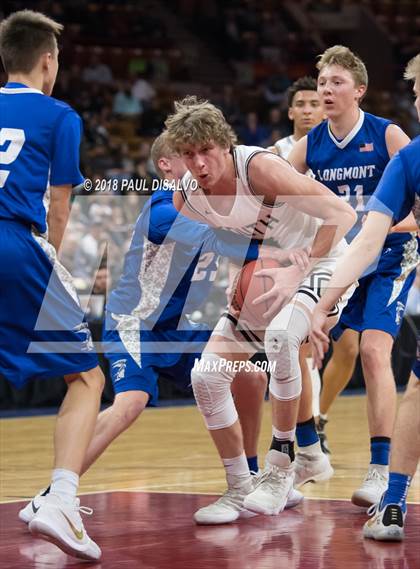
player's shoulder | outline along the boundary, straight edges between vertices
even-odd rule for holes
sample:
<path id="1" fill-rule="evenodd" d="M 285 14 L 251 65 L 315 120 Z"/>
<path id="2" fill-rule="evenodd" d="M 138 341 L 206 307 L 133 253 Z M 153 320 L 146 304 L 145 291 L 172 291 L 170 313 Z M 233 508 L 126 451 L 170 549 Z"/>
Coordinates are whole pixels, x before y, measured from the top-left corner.
<path id="1" fill-rule="evenodd" d="M 65 119 L 71 123 L 81 123 L 81 119 L 77 112 L 67 103 L 56 98 L 39 93 L 34 95 L 30 102 L 30 107 L 32 116 L 38 117 L 39 120 L 43 121 L 48 120 L 48 123 L 53 126 L 60 124 Z"/>
<path id="2" fill-rule="evenodd" d="M 411 156 L 415 157 L 417 162 L 420 162 L 420 135 L 416 137 L 410 142 L 410 143 L 399 151 L 401 155 L 407 156 Z"/>
<path id="3" fill-rule="evenodd" d="M 376 129 L 382 130 L 386 130 L 389 125 L 394 124 L 391 120 L 383 117 L 366 112 L 364 112 L 364 126 L 370 126 Z"/>
<path id="4" fill-rule="evenodd" d="M 418 172 L 420 171 L 420 135 L 415 138 L 406 146 L 400 150 L 398 154 L 403 162 L 405 167 L 411 170 Z"/>
<path id="5" fill-rule="evenodd" d="M 161 181 L 161 185 L 155 190 L 154 190 L 150 200 L 150 204 L 153 208 L 163 204 L 172 203 L 173 199 L 173 191 L 167 187 L 166 190 Z"/>
<path id="6" fill-rule="evenodd" d="M 319 140 L 326 135 L 328 135 L 328 123 L 327 118 L 320 123 L 311 129 L 306 135 L 308 143 L 311 143 Z"/>
<path id="7" fill-rule="evenodd" d="M 237 145 L 233 147 L 232 152 L 236 176 L 236 177 L 240 177 L 241 173 L 244 168 L 246 172 L 252 158 L 266 154 L 265 155 L 273 157 L 277 157 L 278 156 L 266 148 L 255 146 L 241 145 Z M 254 165 L 256 160 L 253 160 Z"/>
<path id="8" fill-rule="evenodd" d="M 46 97 L 46 104 L 51 112 L 58 117 L 59 116 L 68 116 L 70 115 L 76 119 L 80 120 L 80 117 L 76 111 L 67 103 L 61 100 L 57 99 L 53 97 Z"/>
<path id="9" fill-rule="evenodd" d="M 290 135 L 277 140 L 274 144 L 274 146 L 276 150 L 278 155 L 284 158 L 287 158 L 287 156 L 290 152 L 294 145 L 294 141 L 292 135 Z"/>
<path id="10" fill-rule="evenodd" d="M 153 219 L 160 220 L 165 217 L 175 217 L 178 213 L 173 203 L 174 192 L 171 190 L 157 189 L 159 190 L 154 191 L 147 205 L 150 208 Z"/>

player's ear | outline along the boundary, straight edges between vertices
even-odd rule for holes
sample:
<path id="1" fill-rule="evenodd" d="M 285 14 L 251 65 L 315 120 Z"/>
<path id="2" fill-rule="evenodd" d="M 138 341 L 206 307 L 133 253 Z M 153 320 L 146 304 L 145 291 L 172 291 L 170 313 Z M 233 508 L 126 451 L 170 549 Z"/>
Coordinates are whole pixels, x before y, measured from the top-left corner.
<path id="1" fill-rule="evenodd" d="M 359 101 L 363 98 L 366 93 L 367 89 L 367 86 L 365 85 L 360 85 L 356 87 L 357 100 Z"/>
<path id="2" fill-rule="evenodd" d="M 162 172 L 167 173 L 171 170 L 171 166 L 170 161 L 169 159 L 165 157 L 161 157 L 158 161 L 158 166 Z"/>
<path id="3" fill-rule="evenodd" d="M 41 54 L 39 62 L 43 70 L 48 70 L 53 60 L 53 56 L 51 52 L 46 52 Z"/>
<path id="4" fill-rule="evenodd" d="M 294 112 L 292 107 L 289 107 L 288 110 L 288 116 L 289 120 L 293 121 L 294 119 Z"/>

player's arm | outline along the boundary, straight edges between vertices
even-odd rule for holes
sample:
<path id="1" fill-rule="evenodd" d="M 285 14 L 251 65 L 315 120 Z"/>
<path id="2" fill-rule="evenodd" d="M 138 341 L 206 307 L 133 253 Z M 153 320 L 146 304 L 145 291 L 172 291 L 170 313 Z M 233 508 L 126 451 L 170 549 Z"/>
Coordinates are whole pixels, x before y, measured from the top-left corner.
<path id="1" fill-rule="evenodd" d="M 310 337 L 314 362 L 317 367 L 321 367 L 323 358 L 329 344 L 328 327 L 328 315 L 331 309 L 345 292 L 363 273 L 376 259 L 382 248 L 392 222 L 392 217 L 384 213 L 376 211 L 370 211 L 361 230 L 340 259 L 329 283 L 314 311 L 312 318 L 312 329 Z"/>
<path id="2" fill-rule="evenodd" d="M 323 295 L 319 303 L 320 308 L 327 310 L 331 309 L 341 296 L 363 273 L 375 260 L 380 253 L 392 222 L 392 217 L 384 213 L 376 211 L 370 211 L 361 230 L 352 242 L 339 261 L 326 291 Z"/>
<path id="3" fill-rule="evenodd" d="M 62 241 L 70 213 L 70 201 L 72 193 L 72 185 L 64 185 L 62 186 L 50 186 L 50 202 L 47 219 L 48 225 L 48 238 L 50 242 L 58 252 Z"/>
<path id="4" fill-rule="evenodd" d="M 58 253 L 64 234 L 70 211 L 70 198 L 73 187 L 82 183 L 83 179 L 79 167 L 79 151 L 82 132 L 81 118 L 72 109 L 66 108 L 54 128 L 52 147 L 50 173 L 50 203 L 48 215 L 49 239 Z"/>
<path id="5" fill-rule="evenodd" d="M 406 133 L 398 126 L 394 124 L 390 124 L 386 129 L 385 134 L 385 138 L 387 150 L 390 158 L 392 158 L 398 151 L 406 146 L 410 143 L 410 139 Z"/>
<path id="6" fill-rule="evenodd" d="M 304 136 L 295 144 L 290 153 L 287 160 L 299 173 L 305 174 L 308 170 L 308 166 L 306 162 L 307 148 L 307 136 Z"/>
<path id="7" fill-rule="evenodd" d="M 410 213 L 406 218 L 399 223 L 392 227 L 390 231 L 392 233 L 399 233 L 414 232 L 418 231 L 418 225 L 415 218 L 413 213 Z"/>
<path id="8" fill-rule="evenodd" d="M 228 231 L 220 230 L 215 231 L 207 225 L 187 218 L 182 213 L 178 213 L 170 201 L 153 204 L 150 219 L 149 237 L 154 243 L 161 244 L 166 240 L 174 241 L 182 244 L 191 249 L 213 252 L 218 255 L 230 258 L 242 264 L 244 260 L 254 260 L 258 258 L 258 243 L 254 240 Z"/>
<path id="9" fill-rule="evenodd" d="M 287 203 L 296 209 L 323 221 L 316 234 L 312 244 L 308 263 L 303 267 L 295 264 L 285 268 L 275 269 L 264 269 L 257 272 L 255 276 L 268 276 L 273 280 L 274 284 L 270 290 L 253 301 L 255 305 L 266 301 L 270 302 L 270 308 L 263 314 L 264 318 L 272 318 L 294 295 L 300 283 L 318 262 L 320 258 L 325 257 L 335 244 L 339 242 L 354 224 L 356 220 L 356 214 L 350 205 L 341 200 L 322 184 L 309 177 L 299 173 L 285 161 L 280 160 L 271 154 L 257 154 L 251 162 L 248 173 L 253 190 L 269 203 L 279 201 Z M 291 231 L 299 231 L 299 228 L 290 228 Z"/>
<path id="10" fill-rule="evenodd" d="M 387 127 L 385 134 L 386 144 L 389 156 L 391 158 L 402 148 L 406 146 L 410 143 L 410 139 L 407 135 L 401 128 L 394 124 L 392 124 Z M 396 225 L 391 230 L 392 233 L 417 231 L 417 224 L 413 215 L 411 214 Z"/>
<path id="11" fill-rule="evenodd" d="M 328 288 L 324 293 L 313 314 L 311 339 L 314 360 L 317 366 L 321 367 L 323 356 L 329 344 L 327 318 L 328 313 L 348 286 L 362 275 L 362 274 L 373 262 L 380 251 L 391 226 L 393 219 L 400 220 L 406 217 L 414 202 L 413 190 L 408 181 L 401 157 L 398 153 L 388 164 L 375 192 L 366 206 L 369 212 L 361 230 L 338 263 Z M 395 188 L 400 189 L 396 193 Z"/>
<path id="12" fill-rule="evenodd" d="M 173 204 L 176 210 L 184 215 L 190 219 L 198 221 L 202 223 L 206 221 L 205 217 L 195 210 L 191 204 L 185 200 L 184 193 L 183 191 L 173 191 Z"/>
<path id="13" fill-rule="evenodd" d="M 339 198 L 324 185 L 309 177 L 299 173 L 286 162 L 268 153 L 256 155 L 251 161 L 249 168 L 249 178 L 254 192 L 264 198 L 265 201 L 273 204 L 277 201 L 284 202 L 309 215 L 320 219 L 324 221 L 319 229 L 312 244 L 311 257 L 315 262 L 320 258 L 325 257 L 331 249 L 335 245 L 342 239 L 355 223 L 357 218 L 356 214 L 351 206 Z"/>

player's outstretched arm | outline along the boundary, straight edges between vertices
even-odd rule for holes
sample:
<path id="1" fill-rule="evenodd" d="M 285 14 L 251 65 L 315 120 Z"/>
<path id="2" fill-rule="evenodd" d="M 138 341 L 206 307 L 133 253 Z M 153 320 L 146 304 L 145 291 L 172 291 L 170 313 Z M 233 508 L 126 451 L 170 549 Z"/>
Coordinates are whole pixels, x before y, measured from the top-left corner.
<path id="1" fill-rule="evenodd" d="M 370 211 L 361 230 L 339 261 L 327 288 L 316 307 L 312 319 L 312 329 L 310 337 L 311 341 L 314 363 L 317 367 L 321 367 L 323 358 L 329 343 L 327 318 L 330 311 L 351 284 L 355 282 L 374 261 L 380 252 L 392 222 L 392 216 L 376 211 Z"/>
<path id="2" fill-rule="evenodd" d="M 249 168 L 249 178 L 254 192 L 262 197 L 268 203 L 284 202 L 309 215 L 323 220 L 323 224 L 319 229 L 315 237 L 311 252 L 311 258 L 318 259 L 326 256 L 331 249 L 342 239 L 355 223 L 357 218 L 356 214 L 351 206 L 333 194 L 327 187 L 311 178 L 296 172 L 287 162 L 267 153 L 256 155 L 251 161 Z"/>
<path id="3" fill-rule="evenodd" d="M 227 231 L 213 229 L 206 224 L 186 217 L 183 210 L 180 214 L 170 201 L 164 203 L 160 202 L 153 205 L 150 220 L 149 237 L 155 244 L 160 244 L 167 240 L 174 241 L 190 248 L 194 248 L 203 252 L 213 252 L 221 256 L 231 258 L 241 264 L 246 260 L 256 260 L 259 254 L 258 243 L 250 238 Z"/>
<path id="4" fill-rule="evenodd" d="M 72 185 L 64 185 L 62 186 L 50 186 L 50 202 L 47 219 L 48 223 L 48 238 L 50 242 L 58 252 L 61 244 L 70 213 L 70 202 L 72 191 Z"/>

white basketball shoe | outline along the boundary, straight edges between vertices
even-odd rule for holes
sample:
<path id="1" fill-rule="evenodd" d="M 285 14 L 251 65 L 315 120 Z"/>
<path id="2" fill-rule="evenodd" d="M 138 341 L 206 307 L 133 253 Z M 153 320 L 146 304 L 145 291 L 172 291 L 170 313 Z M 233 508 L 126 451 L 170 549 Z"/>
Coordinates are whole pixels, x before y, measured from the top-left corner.
<path id="1" fill-rule="evenodd" d="M 72 504 L 65 503 L 59 496 L 52 494 L 48 494 L 37 512 L 29 524 L 29 530 L 34 536 L 45 539 L 55 544 L 63 551 L 68 554 L 85 560 L 96 561 L 100 559 L 101 555 L 101 551 L 97 544 L 89 537 L 85 529 L 79 512 L 89 515 L 92 515 L 92 509 L 80 506 L 80 501 L 76 498 Z"/>

